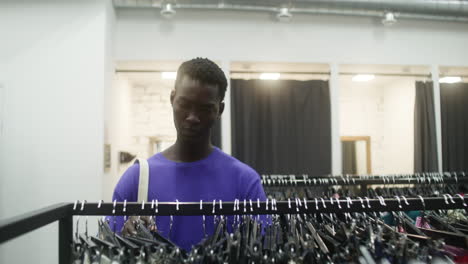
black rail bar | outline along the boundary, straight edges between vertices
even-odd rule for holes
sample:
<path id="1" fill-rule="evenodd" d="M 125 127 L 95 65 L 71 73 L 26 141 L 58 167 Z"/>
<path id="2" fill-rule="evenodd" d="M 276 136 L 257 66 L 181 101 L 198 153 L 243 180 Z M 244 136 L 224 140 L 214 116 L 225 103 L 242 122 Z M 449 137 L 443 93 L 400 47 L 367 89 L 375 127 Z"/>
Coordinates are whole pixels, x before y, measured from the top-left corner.
<path id="1" fill-rule="evenodd" d="M 60 219 L 59 222 L 59 263 L 71 263 L 72 250 L 71 245 L 72 247 L 73 231 L 73 219 L 72 214 L 68 216 Z"/>
<path id="2" fill-rule="evenodd" d="M 306 200 L 294 199 L 287 201 L 276 201 L 260 202 L 256 200 L 243 200 L 238 203 L 232 202 L 221 202 L 217 199 L 216 202 L 203 202 L 201 206 L 199 202 L 158 202 L 157 204 L 145 203 L 143 210 L 142 203 L 136 203 L 132 202 L 124 203 L 104 203 L 98 208 L 99 204 L 95 203 L 86 204 L 82 210 L 76 209 L 72 214 L 77 215 L 158 215 L 162 216 L 175 215 L 228 215 L 273 214 L 324 213 L 365 212 L 402 211 L 448 209 L 467 208 L 465 205 L 468 200 L 467 195 L 463 199 L 459 196 L 445 197 L 407 198 L 400 197 L 396 198 L 368 199 L 364 198 L 360 199 L 326 199 Z"/>
<path id="3" fill-rule="evenodd" d="M 44 226 L 51 223 L 67 217 L 72 215 L 73 204 L 64 203 L 49 206 L 41 209 L 26 213 L 25 214 L 1 221 L 0 222 L 0 244 L 8 240 L 19 236 L 26 233 Z"/>

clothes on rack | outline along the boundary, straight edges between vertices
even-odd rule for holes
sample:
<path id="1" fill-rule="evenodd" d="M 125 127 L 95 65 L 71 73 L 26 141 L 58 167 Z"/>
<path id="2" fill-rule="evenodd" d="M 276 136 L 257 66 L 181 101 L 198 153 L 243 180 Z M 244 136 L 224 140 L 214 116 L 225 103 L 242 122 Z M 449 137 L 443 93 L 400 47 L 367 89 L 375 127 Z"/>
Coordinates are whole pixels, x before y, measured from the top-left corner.
<path id="1" fill-rule="evenodd" d="M 315 198 L 331 198 L 349 197 L 353 198 L 362 197 L 368 197 L 370 198 L 380 196 L 387 198 L 396 196 L 415 197 L 419 195 L 430 197 L 439 196 L 445 193 L 458 193 L 462 195 L 468 191 L 468 186 L 461 184 L 443 184 L 433 183 L 435 184 L 415 185 L 404 185 L 396 186 L 391 184 L 387 185 L 379 185 L 374 187 L 370 187 L 363 191 L 358 188 L 358 186 L 351 185 L 345 186 L 331 186 L 327 187 L 323 186 L 273 186 L 265 187 L 265 191 L 269 199 L 273 198 L 277 200 L 286 200 L 289 198 L 304 198 L 313 200 Z"/>
<path id="2" fill-rule="evenodd" d="M 429 184 L 433 183 L 450 184 L 468 184 L 468 178 L 464 172 L 458 173 L 429 173 L 402 175 L 356 175 L 326 176 L 310 177 L 306 174 L 298 175 L 262 175 L 262 184 L 267 187 L 268 186 L 319 186 L 342 185 L 361 185 L 384 184 Z"/>
<path id="3" fill-rule="evenodd" d="M 99 235 L 95 237 L 76 233 L 73 245 L 74 263 L 231 263 L 259 264 L 264 263 L 427 263 L 465 263 L 468 253 L 468 220 L 459 219 L 443 210 L 420 213 L 416 221 L 403 212 L 388 212 L 394 219 L 393 223 L 387 225 L 382 219 L 382 213 L 364 213 L 360 212 L 331 214 L 325 213 L 278 215 L 271 215 L 272 221 L 270 225 L 264 226 L 257 215 L 246 215 L 229 218 L 222 216 L 215 217 L 215 233 L 204 236 L 202 241 L 187 251 L 179 247 L 156 232 L 149 231 L 140 221 L 137 226 L 138 233 L 131 237 L 123 237 L 113 232 L 106 221 L 99 220 Z"/>

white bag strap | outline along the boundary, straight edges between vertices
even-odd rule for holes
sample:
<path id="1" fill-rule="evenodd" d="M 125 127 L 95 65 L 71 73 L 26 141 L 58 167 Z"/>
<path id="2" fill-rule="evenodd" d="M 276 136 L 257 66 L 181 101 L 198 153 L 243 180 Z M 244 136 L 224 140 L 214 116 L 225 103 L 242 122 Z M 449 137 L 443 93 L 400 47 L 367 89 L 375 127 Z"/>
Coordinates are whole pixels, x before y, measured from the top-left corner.
<path id="1" fill-rule="evenodd" d="M 148 200 L 148 196 L 149 176 L 149 165 L 147 160 L 145 159 L 139 158 L 135 161 L 140 164 L 139 176 L 138 197 L 138 202 L 146 201 Z"/>

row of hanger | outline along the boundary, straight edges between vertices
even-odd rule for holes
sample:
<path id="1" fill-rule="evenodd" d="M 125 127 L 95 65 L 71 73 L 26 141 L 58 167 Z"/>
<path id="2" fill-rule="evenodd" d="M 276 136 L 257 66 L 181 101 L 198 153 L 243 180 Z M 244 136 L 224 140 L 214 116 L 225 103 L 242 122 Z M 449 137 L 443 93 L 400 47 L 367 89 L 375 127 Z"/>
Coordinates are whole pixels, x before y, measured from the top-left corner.
<path id="1" fill-rule="evenodd" d="M 256 216 L 243 215 L 240 221 L 230 223 L 228 217 L 221 216 L 215 217 L 216 227 L 212 234 L 207 234 L 204 239 L 189 252 L 184 251 L 168 240 L 157 233 L 146 228 L 141 220 L 137 224 L 137 235 L 130 237 L 120 235 L 112 231 L 106 221 L 99 220 L 99 234 L 95 236 L 88 236 L 87 231 L 83 234 L 75 233 L 73 247 L 74 263 L 250 263 L 395 263 L 409 263 L 409 261 L 420 261 L 424 263 L 452 263 L 456 257 L 462 257 L 467 247 L 468 219 L 451 221 L 447 221 L 447 211 L 422 212 L 416 220 L 402 212 L 387 212 L 393 219 L 393 224 L 386 223 L 381 213 L 329 213 L 272 215 L 272 223 L 264 227 Z"/>
<path id="2" fill-rule="evenodd" d="M 340 185 L 344 184 L 348 185 L 365 183 L 370 180 L 374 181 L 379 180 L 383 184 L 399 184 L 407 182 L 408 184 L 415 183 L 419 184 L 444 183 L 448 180 L 452 180 L 458 183 L 459 178 L 466 179 L 465 172 L 458 173 L 454 172 L 452 173 L 427 173 L 405 174 L 379 175 L 342 175 L 323 177 L 310 177 L 306 174 L 298 175 L 291 174 L 285 175 L 275 174 L 267 175 L 265 174 L 261 176 L 261 181 L 264 186 L 287 185 L 296 185 L 301 184 L 310 186 L 319 185 Z"/>
<path id="3" fill-rule="evenodd" d="M 303 186 L 299 187 L 295 186 L 271 187 L 265 188 L 265 192 L 270 199 L 284 200 L 290 197 L 302 199 L 313 200 L 316 198 L 322 199 L 337 198 L 345 197 L 342 199 L 358 199 L 361 197 L 390 199 L 397 197 L 408 198 L 422 196 L 429 197 L 446 196 L 450 197 L 450 193 L 454 193 L 460 197 L 462 193 L 467 193 L 468 189 L 466 185 L 444 184 L 442 185 L 425 185 L 403 186 L 379 186 L 368 188 L 362 190 L 353 186 L 344 186 L 338 187 L 334 186 L 324 187 L 318 187 L 312 188 Z"/>
<path id="4" fill-rule="evenodd" d="M 341 178 L 351 178 L 368 179 L 391 178 L 412 178 L 416 177 L 423 178 L 429 178 L 429 177 L 433 178 L 448 177 L 446 178 L 455 177 L 464 177 L 466 176 L 465 172 L 419 172 L 421 173 L 405 174 L 356 174 L 358 175 L 352 174 L 341 174 L 335 175 L 315 176 L 311 176 L 307 174 L 262 174 L 261 177 L 282 178 Z"/>
<path id="5" fill-rule="evenodd" d="M 296 197 L 286 199 L 281 201 L 274 198 L 267 198 L 264 202 L 257 199 L 256 201 L 244 199 L 243 202 L 237 199 L 233 202 L 226 202 L 223 208 L 223 200 L 214 200 L 208 203 L 202 200 L 198 203 L 166 202 L 162 203 L 155 199 L 151 203 L 141 202 L 141 212 L 150 208 L 153 215 L 158 215 L 160 205 L 175 207 L 175 211 L 183 215 L 182 205 L 199 205 L 200 215 L 206 214 L 215 215 L 226 213 L 227 205 L 231 205 L 232 210 L 229 210 L 230 214 L 257 214 L 267 211 L 278 212 L 278 203 L 287 203 L 288 206 L 286 211 L 279 213 L 292 213 L 301 211 L 301 209 L 306 209 L 315 207 L 317 211 L 328 206 L 336 206 L 339 210 L 343 207 L 351 208 L 352 204 L 360 204 L 362 208 L 371 208 L 371 201 L 378 201 L 377 205 L 382 206 L 381 211 L 385 211 L 388 200 L 397 200 L 400 209 L 404 205 L 410 205 L 408 199 L 418 198 L 420 201 L 421 208 L 425 208 L 426 202 L 424 200 L 430 197 L 423 197 L 422 195 L 406 196 L 401 193 L 387 193 L 391 191 L 383 188 L 377 188 L 369 193 L 369 197 L 358 197 L 354 196 L 342 197 L 334 197 L 334 195 L 327 195 L 320 197 L 297 197 L 302 193 L 296 192 Z M 443 198 L 446 205 L 456 204 L 456 199 L 459 199 L 464 207 L 468 206 L 463 195 L 457 193 L 453 195 L 446 193 L 430 196 Z M 81 201 L 81 207 L 78 199 L 73 204 L 73 210 L 76 215 L 85 214 L 86 199 Z M 126 215 L 127 209 L 127 200 L 122 203 L 122 209 L 118 213 L 117 200 L 112 203 L 112 214 Z M 290 194 L 287 189 L 281 192 L 277 192 L 269 195 L 280 196 Z M 97 204 L 97 208 L 99 211 L 104 200 L 100 200 Z M 334 194 L 342 194 L 346 190 L 341 189 Z M 353 194 L 348 189 L 346 194 Z M 398 188 L 400 192 L 405 188 Z M 305 188 L 305 195 L 309 194 Z M 407 188 L 408 192 L 413 189 Z M 427 191 L 433 191 L 431 188 Z M 80 205 L 81 209 L 77 209 Z M 336 191 L 331 188 L 330 190 Z M 209 212 L 206 207 L 210 210 Z"/>
<path id="6" fill-rule="evenodd" d="M 408 263 L 413 260 L 425 263 L 462 263 L 467 247 L 468 223 L 465 197 L 460 194 L 459 185 L 443 184 L 439 179 L 431 178 L 430 182 L 438 184 L 397 188 L 387 186 L 367 189 L 364 198 L 357 196 L 353 187 L 330 188 L 318 195 L 310 192 L 311 188 L 266 188 L 267 192 L 271 191 L 267 200 L 236 200 L 232 202 L 225 202 L 218 200 L 208 202 L 200 200 L 198 204 L 201 213 L 214 215 L 215 227 L 213 233 L 207 234 L 205 228 L 205 216 L 203 216 L 204 239 L 188 253 L 157 232 L 146 228 L 143 221 L 137 220 L 137 235 L 130 237 L 122 236 L 111 229 L 109 224 L 104 218 L 98 221 L 99 234 L 95 236 L 88 236 L 86 219 L 86 232 L 79 235 L 78 226 L 74 237 L 73 248 L 74 263 L 249 263 Z M 390 200 L 397 200 L 399 206 L 409 205 L 408 199 L 413 202 L 417 196 L 423 209 L 417 221 L 404 212 L 368 213 L 362 212 L 340 213 L 323 213 L 319 210 L 333 204 L 345 208 L 349 208 L 353 202 L 359 204 L 364 208 L 370 208 L 370 198 L 376 198 L 379 206 L 385 208 Z M 443 197 L 445 205 L 455 204 L 458 198 L 466 209 L 426 211 L 426 199 L 436 196 Z M 157 200 L 141 202 L 141 210 L 151 209 L 156 215 L 163 204 L 168 205 Z M 265 226 L 254 213 L 264 210 L 272 209 L 271 224 Z M 124 201 L 120 211 L 115 200 L 112 204 L 112 214 L 126 214 L 128 202 Z M 228 207 L 242 215 L 228 217 L 219 214 Z M 86 211 L 86 201 L 76 202 L 73 207 L 74 211 Z M 295 213 L 308 206 L 315 207 L 317 213 L 307 214 Z M 184 203 L 176 202 L 168 204 L 177 211 L 184 211 Z M 277 203 L 288 204 L 287 210 L 278 210 Z M 390 217 L 394 223 L 387 223 L 384 217 Z M 99 210 L 103 201 L 96 204 Z M 172 227 L 171 223 L 169 233 L 169 238 Z M 446 193 L 458 193 L 452 195 Z"/>

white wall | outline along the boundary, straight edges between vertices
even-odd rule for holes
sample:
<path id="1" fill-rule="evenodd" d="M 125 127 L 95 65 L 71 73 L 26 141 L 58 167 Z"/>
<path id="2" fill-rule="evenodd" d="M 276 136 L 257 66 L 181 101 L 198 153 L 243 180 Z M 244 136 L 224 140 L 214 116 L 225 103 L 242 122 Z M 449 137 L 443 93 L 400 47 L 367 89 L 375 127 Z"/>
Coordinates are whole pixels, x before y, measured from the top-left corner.
<path id="1" fill-rule="evenodd" d="M 4 113 L 3 115 L 4 110 L 4 106 L 6 98 L 5 97 L 5 90 L 3 86 L 3 83 L 0 79 L 0 137 L 3 133 L 3 125 Z"/>
<path id="2" fill-rule="evenodd" d="M 350 76 L 341 76 L 340 81 L 341 94 L 340 99 L 340 136 L 371 136 L 371 152 L 372 174 L 381 174 L 414 173 L 414 118 L 415 84 L 416 79 L 411 77 L 385 77 L 377 76 L 375 80 L 363 83 L 357 82 L 352 82 Z"/>
<path id="3" fill-rule="evenodd" d="M 110 144 L 111 148 L 111 168 L 106 170 L 106 174 L 104 179 L 105 185 L 103 196 L 103 200 L 110 200 L 112 197 L 113 189 L 119 179 L 114 175 L 121 175 L 121 169 L 119 165 L 119 158 L 118 154 L 119 150 L 127 150 L 132 144 L 131 125 L 131 85 L 128 80 L 128 79 L 121 75 L 114 75 L 114 77 L 111 91 L 107 95 L 109 102 L 109 114 L 108 127 L 106 130 L 106 144 Z"/>
<path id="4" fill-rule="evenodd" d="M 290 23 L 278 23 L 268 14 L 263 13 L 209 12 L 178 10 L 176 16 L 171 20 L 162 19 L 157 10 L 132 9 L 134 10 L 117 10 L 117 17 L 115 50 L 116 60 L 175 60 L 191 58 L 197 56 L 203 56 L 218 60 L 297 62 L 324 62 L 386 64 L 412 64 L 468 65 L 468 54 L 465 49 L 468 44 L 468 24 L 403 20 L 389 28 L 382 26 L 378 19 L 366 18 L 295 15 Z"/>
<path id="5" fill-rule="evenodd" d="M 165 141 L 170 141 L 175 142 L 176 136 L 176 132 L 173 121 L 172 112 L 172 108 L 170 102 L 170 93 L 174 86 L 174 80 L 162 80 L 157 73 L 153 78 L 152 82 L 148 83 L 138 84 L 133 84 L 131 97 L 132 103 L 132 131 L 133 135 L 140 138 L 156 137 Z M 144 153 L 141 149 L 138 154 L 148 156 L 154 153 Z"/>
<path id="6" fill-rule="evenodd" d="M 104 126 L 104 95 L 110 64 L 111 25 L 114 21 L 113 8 L 110 1 L 1 1 L 0 6 L 0 31 L 2 35 L 0 58 L 4 71 L 1 78 L 5 88 L 4 124 L 3 133 L 0 137 L 0 157 L 1 219 L 60 202 L 69 202 L 79 198 L 94 202 L 102 197 Z M 58 258 L 58 246 L 57 223 L 46 227 L 1 245 L 1 263 L 55 263 Z"/>
<path id="7" fill-rule="evenodd" d="M 395 78 L 395 80 L 384 87 L 384 142 L 383 147 L 384 169 L 386 173 L 414 173 L 414 118 L 415 96 L 415 78 Z"/>
<path id="8" fill-rule="evenodd" d="M 340 99 L 339 97 L 340 112 L 339 116 L 340 120 L 340 136 L 370 136 L 371 144 L 371 153 L 372 173 L 384 173 L 385 169 L 384 154 L 384 122 L 384 90 L 381 83 L 372 82 L 358 83 L 350 81 L 350 76 L 340 77 Z"/>

